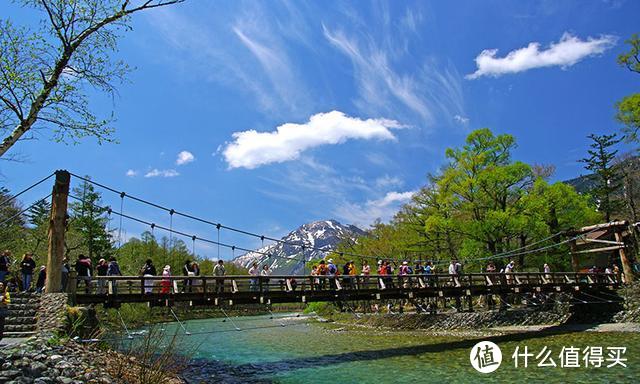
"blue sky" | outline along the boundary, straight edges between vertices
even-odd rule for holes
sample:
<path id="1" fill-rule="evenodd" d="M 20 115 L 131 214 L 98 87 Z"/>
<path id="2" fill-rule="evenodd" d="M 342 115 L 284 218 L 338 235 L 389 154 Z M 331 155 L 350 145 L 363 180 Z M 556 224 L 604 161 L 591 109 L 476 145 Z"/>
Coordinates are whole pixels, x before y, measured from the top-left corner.
<path id="1" fill-rule="evenodd" d="M 27 157 L 26 163 L 0 163 L 4 184 L 14 192 L 56 169 L 68 169 L 124 191 L 185 212 L 271 236 L 280 236 L 308 221 L 332 218 L 365 227 L 378 217 L 386 220 L 426 182 L 426 175 L 444 165 L 444 149 L 461 145 L 469 131 L 482 127 L 514 135 L 519 145 L 514 157 L 525 162 L 556 165 L 556 180 L 571 178 L 584 172 L 577 160 L 586 154 L 588 133 L 614 133 L 620 128 L 613 119 L 615 100 L 637 91 L 640 78 L 615 64 L 616 56 L 627 49 L 623 41 L 638 30 L 640 3 L 633 1 L 391 1 L 387 2 L 193 1 L 135 16 L 132 31 L 124 34 L 116 54 L 135 69 L 114 100 L 97 94 L 92 98 L 95 110 L 105 116 L 114 111 L 117 144 L 99 145 L 89 138 L 74 146 L 51 142 L 46 131 L 39 132 L 39 140 L 19 143 L 12 151 Z M 168 224 L 167 215 L 126 200 L 124 211 L 150 221 Z M 176 218 L 173 227 L 215 240 L 215 229 Z M 13 3 L 2 2 L 0 13 L 20 22 L 34 17 Z M 246 247 L 258 246 L 260 241 L 223 233 L 220 240 Z M 148 228 L 124 221 L 126 236 L 134 236 Z M 25 203 L 49 193 L 49 184 L 25 197 Z M 196 243 L 198 253 L 217 257 L 217 249 Z M 119 207 L 118 197 L 105 192 L 104 203 Z M 229 250 L 220 257 L 231 258 Z"/>

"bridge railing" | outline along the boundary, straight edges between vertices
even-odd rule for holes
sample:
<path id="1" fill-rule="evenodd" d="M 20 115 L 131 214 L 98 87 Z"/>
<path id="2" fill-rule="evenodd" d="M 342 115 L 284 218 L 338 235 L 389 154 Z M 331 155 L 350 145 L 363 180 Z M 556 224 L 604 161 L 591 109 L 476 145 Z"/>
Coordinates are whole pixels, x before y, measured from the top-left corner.
<path id="1" fill-rule="evenodd" d="M 621 280 L 619 275 L 600 273 L 555 272 L 551 273 L 526 272 L 516 273 L 472 273 L 456 275 L 442 274 L 418 275 L 396 275 L 312 276 L 288 275 L 256 276 L 243 275 L 215 276 L 110 276 L 78 277 L 76 284 L 72 284 L 76 295 L 102 295 L 106 296 L 142 294 L 162 294 L 166 295 L 191 294 L 232 294 L 242 292 L 259 294 L 263 295 L 275 291 L 283 292 L 352 291 L 410 290 L 432 288 L 453 288 L 466 289 L 476 287 L 541 285 L 616 284 Z"/>

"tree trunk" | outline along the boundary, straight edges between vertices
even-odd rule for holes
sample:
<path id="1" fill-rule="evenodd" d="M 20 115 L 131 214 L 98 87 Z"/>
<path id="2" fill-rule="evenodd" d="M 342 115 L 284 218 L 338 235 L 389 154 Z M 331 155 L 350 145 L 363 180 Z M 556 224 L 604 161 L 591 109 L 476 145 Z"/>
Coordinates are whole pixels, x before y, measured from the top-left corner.
<path id="1" fill-rule="evenodd" d="M 577 249 L 576 239 L 569 242 L 569 243 L 571 254 L 571 262 L 574 272 L 578 272 L 579 270 L 579 263 L 578 254 L 576 253 Z"/>
<path id="2" fill-rule="evenodd" d="M 523 234 L 522 233 L 519 237 L 520 243 L 520 248 L 524 248 L 526 246 L 526 242 L 527 236 Z M 525 260 L 525 254 L 521 254 L 518 259 L 518 263 L 521 269 L 521 271 L 524 266 Z"/>
<path id="3" fill-rule="evenodd" d="M 48 236 L 49 245 L 48 252 L 47 268 L 46 293 L 61 292 L 61 275 L 63 260 L 65 253 L 65 236 L 67 217 L 67 202 L 69 190 L 70 178 L 69 172 L 62 170 L 56 171 L 56 178 L 52 194 L 52 198 L 51 215 Z"/>
<path id="4" fill-rule="evenodd" d="M 620 248 L 619 253 L 622 266 L 625 277 L 625 282 L 628 284 L 634 282 L 635 278 L 632 266 L 628 257 L 627 256 L 625 248 Z M 624 239 L 622 235 L 619 231 L 615 231 L 615 237 L 616 241 L 620 242 L 624 242 Z"/>

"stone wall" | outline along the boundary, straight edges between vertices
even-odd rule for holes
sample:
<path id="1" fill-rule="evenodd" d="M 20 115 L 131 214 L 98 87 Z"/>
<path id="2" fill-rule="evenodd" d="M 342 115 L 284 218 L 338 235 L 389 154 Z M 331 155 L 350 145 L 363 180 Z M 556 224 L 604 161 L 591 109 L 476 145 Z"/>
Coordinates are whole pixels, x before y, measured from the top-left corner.
<path id="1" fill-rule="evenodd" d="M 67 309 L 68 297 L 67 293 L 46 293 L 41 295 L 40 300 L 40 306 L 37 319 L 37 328 L 39 332 L 50 332 L 63 331 L 65 328 L 65 318 Z"/>
<path id="2" fill-rule="evenodd" d="M 360 319 L 355 319 L 356 323 L 371 326 L 380 326 L 398 329 L 423 329 L 436 331 L 456 329 L 471 329 L 488 328 L 500 326 L 525 325 L 550 325 L 564 323 L 570 318 L 571 314 L 551 311 L 523 310 L 512 310 L 503 312 L 493 311 L 452 313 L 430 315 L 426 314 L 380 315 L 363 315 Z"/>
<path id="3" fill-rule="evenodd" d="M 619 291 L 620 295 L 624 298 L 625 302 L 625 310 L 617 314 L 615 318 L 616 322 L 633 322 L 640 323 L 640 282 L 636 282 L 631 285 L 623 288 Z"/>

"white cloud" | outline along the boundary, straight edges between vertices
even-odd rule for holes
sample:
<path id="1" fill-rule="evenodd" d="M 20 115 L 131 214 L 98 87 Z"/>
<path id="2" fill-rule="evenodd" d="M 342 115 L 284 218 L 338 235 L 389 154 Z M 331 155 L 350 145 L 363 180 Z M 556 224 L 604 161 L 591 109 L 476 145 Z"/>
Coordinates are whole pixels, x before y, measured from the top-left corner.
<path id="1" fill-rule="evenodd" d="M 253 169 L 262 165 L 289 161 L 299 158 L 303 151 L 322 145 L 343 143 L 349 139 L 367 139 L 396 140 L 390 129 L 402 128 L 401 124 L 394 120 L 382 119 L 370 119 L 364 120 L 347 116 L 338 110 L 325 113 L 319 113 L 311 116 L 308 122 L 303 124 L 286 123 L 277 127 L 275 132 L 258 132 L 254 130 L 233 133 L 234 141 L 225 147 L 223 154 L 230 168 L 242 168 Z"/>
<path id="2" fill-rule="evenodd" d="M 378 188 L 382 188 L 401 187 L 404 183 L 402 179 L 396 176 L 393 177 L 388 175 L 383 175 L 385 176 L 380 177 L 375 180 L 375 184 Z"/>
<path id="3" fill-rule="evenodd" d="M 501 58 L 496 57 L 498 49 L 491 49 L 483 50 L 475 59 L 478 69 L 472 74 L 467 75 L 466 79 L 474 79 L 484 76 L 491 76 L 496 77 L 506 74 L 522 72 L 530 69 L 553 66 L 558 66 L 565 68 L 573 65 L 587 57 L 600 54 L 615 45 L 617 38 L 608 34 L 597 38 L 588 37 L 585 41 L 568 33 L 564 33 L 558 43 L 551 43 L 547 49 L 540 50 L 540 43 L 532 42 L 526 47 L 509 52 L 505 57 Z"/>
<path id="4" fill-rule="evenodd" d="M 138 172 L 132 169 L 130 169 L 126 172 L 126 176 L 129 177 L 134 177 L 138 175 Z"/>
<path id="5" fill-rule="evenodd" d="M 194 155 L 190 152 L 185 150 L 186 151 L 181 151 L 178 155 L 176 161 L 176 165 L 184 165 L 194 161 L 195 159 Z"/>
<path id="6" fill-rule="evenodd" d="M 364 204 L 346 203 L 336 209 L 334 213 L 337 217 L 346 221 L 362 227 L 366 227 L 373 223 L 377 218 L 384 222 L 388 222 L 397 212 L 400 206 L 409 202 L 416 191 L 398 192 L 389 192 L 383 197 L 376 200 L 367 200 Z"/>
<path id="7" fill-rule="evenodd" d="M 469 123 L 470 119 L 467 117 L 465 117 L 460 115 L 456 115 L 453 117 L 455 121 L 463 125 L 467 125 Z"/>
<path id="8" fill-rule="evenodd" d="M 180 176 L 179 175 L 179 174 L 176 170 L 172 169 L 161 170 L 157 169 L 153 169 L 145 174 L 144 176 L 145 178 L 160 177 L 166 177 L 164 178 Z"/>

